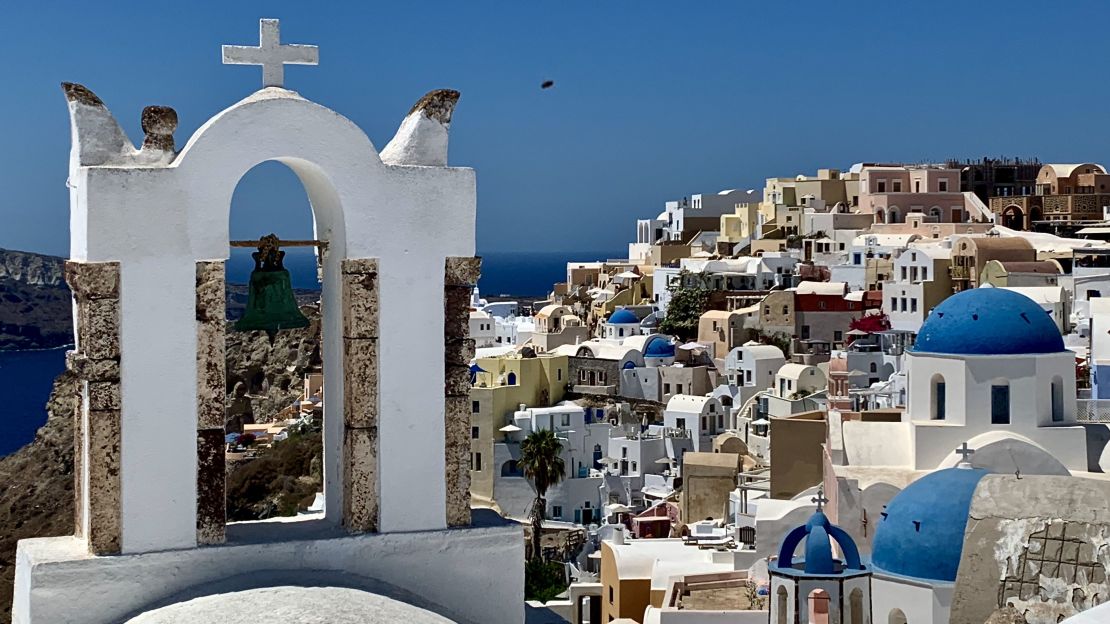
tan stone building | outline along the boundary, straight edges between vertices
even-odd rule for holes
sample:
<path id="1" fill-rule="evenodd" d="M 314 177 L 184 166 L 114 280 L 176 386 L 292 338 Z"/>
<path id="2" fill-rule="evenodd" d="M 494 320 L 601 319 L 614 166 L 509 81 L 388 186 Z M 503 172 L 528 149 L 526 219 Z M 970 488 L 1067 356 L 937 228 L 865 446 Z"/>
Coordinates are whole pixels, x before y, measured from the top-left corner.
<path id="1" fill-rule="evenodd" d="M 812 411 L 781 418 L 771 417 L 770 456 L 776 459 L 771 463 L 770 478 L 770 497 L 778 499 L 788 499 L 822 482 L 824 452 L 823 447 L 827 438 L 827 427 L 824 411 Z"/>
<path id="2" fill-rule="evenodd" d="M 1042 166 L 1037 176 L 1033 195 L 990 197 L 990 210 L 996 214 L 996 221 L 1005 227 L 1024 230 L 1032 229 L 1034 223 L 1042 221 L 1055 222 L 1097 221 L 1104 219 L 1104 209 L 1110 207 L 1110 176 L 1101 165 L 1094 163 L 1048 164 Z"/>
<path id="3" fill-rule="evenodd" d="M 1024 238 L 987 236 L 982 237 L 967 236 L 956 238 L 952 244 L 950 274 L 954 293 L 980 286 L 980 277 L 987 263 L 992 260 L 1007 262 L 1033 262 L 1037 260 L 1035 248 Z"/>
<path id="4" fill-rule="evenodd" d="M 720 519 L 726 518 L 730 494 L 736 487 L 740 456 L 732 453 L 716 453 L 686 452 L 682 459 L 682 473 L 683 483 L 680 498 L 680 521 L 687 524 L 711 518 Z"/>

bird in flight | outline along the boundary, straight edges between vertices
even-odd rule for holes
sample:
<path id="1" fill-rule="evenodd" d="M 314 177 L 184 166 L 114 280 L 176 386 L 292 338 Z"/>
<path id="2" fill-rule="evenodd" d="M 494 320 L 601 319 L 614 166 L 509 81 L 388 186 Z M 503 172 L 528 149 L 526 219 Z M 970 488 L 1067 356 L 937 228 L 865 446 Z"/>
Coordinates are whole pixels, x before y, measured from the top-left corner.
<path id="1" fill-rule="evenodd" d="M 552 80 L 546 80 L 541 83 L 541 89 L 546 89 L 550 88 L 554 86 L 554 81 Z"/>

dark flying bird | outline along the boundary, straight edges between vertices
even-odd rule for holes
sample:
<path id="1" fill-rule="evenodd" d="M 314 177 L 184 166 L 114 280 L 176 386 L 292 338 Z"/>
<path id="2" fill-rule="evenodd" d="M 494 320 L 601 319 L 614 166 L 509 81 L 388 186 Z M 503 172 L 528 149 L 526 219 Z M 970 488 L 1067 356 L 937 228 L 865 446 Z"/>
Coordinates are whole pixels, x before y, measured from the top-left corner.
<path id="1" fill-rule="evenodd" d="M 541 89 L 546 89 L 550 88 L 554 85 L 554 81 L 552 80 L 545 80 L 545 81 L 541 83 Z"/>

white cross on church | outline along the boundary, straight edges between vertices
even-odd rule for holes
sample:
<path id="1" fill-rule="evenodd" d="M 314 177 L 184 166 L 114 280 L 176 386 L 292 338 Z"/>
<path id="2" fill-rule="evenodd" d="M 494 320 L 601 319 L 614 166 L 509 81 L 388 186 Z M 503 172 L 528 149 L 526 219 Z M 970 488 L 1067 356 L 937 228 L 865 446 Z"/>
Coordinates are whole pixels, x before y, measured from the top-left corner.
<path id="1" fill-rule="evenodd" d="M 222 62 L 226 64 L 261 65 L 263 69 L 263 87 L 284 87 L 284 64 L 318 65 L 319 61 L 318 46 L 280 43 L 280 28 L 278 19 L 260 19 L 260 46 L 222 45 Z"/>
<path id="2" fill-rule="evenodd" d="M 970 466 L 970 456 L 975 453 L 974 449 L 969 448 L 966 440 L 961 446 L 957 448 L 955 452 L 961 456 L 960 465 L 965 465 Z"/>

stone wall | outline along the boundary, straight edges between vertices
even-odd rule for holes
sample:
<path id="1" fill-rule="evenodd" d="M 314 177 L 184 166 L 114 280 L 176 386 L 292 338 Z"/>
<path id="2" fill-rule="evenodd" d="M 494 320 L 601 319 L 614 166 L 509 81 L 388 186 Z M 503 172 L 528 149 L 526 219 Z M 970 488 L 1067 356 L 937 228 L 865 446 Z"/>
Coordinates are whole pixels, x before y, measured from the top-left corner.
<path id="1" fill-rule="evenodd" d="M 445 263 L 444 288 L 445 402 L 444 440 L 447 526 L 466 526 L 471 523 L 470 504 L 470 436 L 471 418 L 469 365 L 475 354 L 475 343 L 469 336 L 469 305 L 471 294 L 480 274 L 480 258 L 464 257 L 448 257 Z"/>
<path id="2" fill-rule="evenodd" d="M 75 534 L 86 538 L 90 552 L 97 555 L 116 554 L 121 551 L 121 492 L 120 469 L 121 413 L 120 366 L 120 263 L 66 262 L 65 275 L 76 302 L 76 319 L 77 347 L 68 357 L 68 366 L 77 378 L 75 390 L 83 399 L 76 404 L 74 428 L 75 458 Z"/>
<path id="3" fill-rule="evenodd" d="M 376 531 L 378 527 L 379 511 L 378 427 L 379 423 L 379 364 L 378 351 L 379 317 L 378 260 L 374 258 L 344 260 L 342 264 L 342 299 L 343 303 L 344 437 L 343 448 L 344 494 L 343 525 L 352 533 Z"/>
<path id="4" fill-rule="evenodd" d="M 1030 624 L 1052 624 L 1106 601 L 1110 596 L 1110 524 L 1104 511 L 1110 507 L 1110 483 L 1076 477 L 987 475 L 982 480 L 973 496 L 951 611 L 951 622 L 983 622 L 995 612 L 1012 607 Z"/>
<path id="5" fill-rule="evenodd" d="M 226 511 L 226 487 L 224 441 L 226 368 L 225 359 L 226 323 L 225 266 L 223 261 L 200 261 L 196 266 L 197 374 L 197 540 L 199 544 L 223 543 L 225 537 Z"/>

